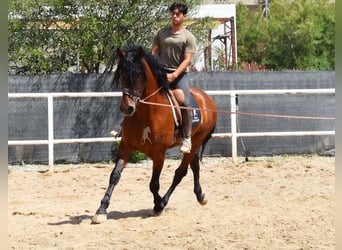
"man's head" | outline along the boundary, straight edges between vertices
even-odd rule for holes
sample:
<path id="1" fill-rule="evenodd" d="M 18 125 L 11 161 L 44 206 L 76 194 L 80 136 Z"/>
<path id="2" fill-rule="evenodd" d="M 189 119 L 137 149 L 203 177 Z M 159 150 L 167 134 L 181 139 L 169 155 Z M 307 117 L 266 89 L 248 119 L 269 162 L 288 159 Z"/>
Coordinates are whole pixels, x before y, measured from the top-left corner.
<path id="1" fill-rule="evenodd" d="M 183 22 L 186 17 L 186 16 L 188 9 L 186 5 L 182 3 L 176 2 L 174 2 L 169 8 L 171 16 L 172 24 L 177 26 L 182 25 Z"/>
<path id="2" fill-rule="evenodd" d="M 178 11 L 184 15 L 186 15 L 188 10 L 188 8 L 186 4 L 178 2 L 174 2 L 170 7 L 169 9 L 171 13 L 178 9 Z"/>

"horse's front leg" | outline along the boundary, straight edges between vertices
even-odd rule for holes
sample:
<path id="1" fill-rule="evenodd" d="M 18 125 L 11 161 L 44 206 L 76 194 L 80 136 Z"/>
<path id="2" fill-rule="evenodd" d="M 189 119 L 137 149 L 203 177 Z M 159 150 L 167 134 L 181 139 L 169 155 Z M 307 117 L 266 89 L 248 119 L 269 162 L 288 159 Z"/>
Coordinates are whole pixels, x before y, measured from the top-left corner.
<path id="1" fill-rule="evenodd" d="M 163 166 L 165 157 L 164 154 L 160 153 L 157 157 L 152 157 L 153 163 L 153 170 L 152 177 L 150 183 L 150 191 L 152 192 L 154 200 L 154 206 L 153 211 L 154 215 L 159 215 L 163 210 L 166 204 L 163 204 L 161 196 L 159 194 L 160 183 L 159 182 L 160 176 Z"/>
<path id="2" fill-rule="evenodd" d="M 119 181 L 121 177 L 121 173 L 123 170 L 125 166 L 126 162 L 122 159 L 118 158 L 116 162 L 115 166 L 111 173 L 109 181 L 109 184 L 105 194 L 101 201 L 101 205 L 100 206 L 97 210 L 95 215 L 94 215 L 92 219 L 92 223 L 98 224 L 103 222 L 107 220 L 107 213 L 106 209 L 108 208 L 112 194 L 114 188 Z"/>

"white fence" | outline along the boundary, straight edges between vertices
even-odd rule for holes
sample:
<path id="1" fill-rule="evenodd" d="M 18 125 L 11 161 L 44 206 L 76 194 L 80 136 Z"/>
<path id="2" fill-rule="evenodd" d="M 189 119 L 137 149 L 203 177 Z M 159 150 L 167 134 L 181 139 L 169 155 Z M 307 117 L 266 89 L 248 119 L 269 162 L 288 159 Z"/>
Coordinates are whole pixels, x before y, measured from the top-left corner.
<path id="1" fill-rule="evenodd" d="M 231 120 L 231 133 L 214 133 L 212 137 L 221 138 L 231 137 L 232 147 L 232 160 L 235 165 L 237 162 L 237 138 L 240 137 L 283 136 L 301 136 L 324 135 L 335 135 L 335 131 L 302 131 L 280 132 L 269 132 L 241 133 L 237 132 L 237 123 L 236 118 L 237 114 L 236 97 L 238 95 L 263 95 L 286 94 L 335 94 L 335 88 L 330 88 L 328 89 L 300 89 L 268 90 L 229 90 L 205 91 L 210 95 L 230 95 L 231 99 L 231 108 L 230 112 Z M 53 118 L 53 98 L 86 97 L 118 97 L 122 96 L 122 92 L 75 92 L 71 93 L 9 93 L 8 98 L 48 98 L 48 140 L 9 140 L 7 145 L 48 145 L 48 158 L 49 170 L 53 172 L 54 158 L 54 144 L 62 144 L 104 142 L 112 142 L 120 140 L 120 138 L 109 137 L 95 138 L 63 139 L 55 139 L 53 133 L 54 129 Z"/>

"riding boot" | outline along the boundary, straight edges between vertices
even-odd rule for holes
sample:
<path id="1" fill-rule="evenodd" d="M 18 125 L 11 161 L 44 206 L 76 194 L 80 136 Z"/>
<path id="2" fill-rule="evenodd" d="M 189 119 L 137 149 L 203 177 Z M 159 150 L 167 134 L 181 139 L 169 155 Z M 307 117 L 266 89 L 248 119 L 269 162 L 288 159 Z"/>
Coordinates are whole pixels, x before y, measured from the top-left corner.
<path id="1" fill-rule="evenodd" d="M 191 149 L 191 139 L 192 121 L 192 113 L 190 109 L 182 109 L 182 113 L 183 125 L 184 139 L 180 148 L 180 151 L 183 153 L 190 153 Z"/>

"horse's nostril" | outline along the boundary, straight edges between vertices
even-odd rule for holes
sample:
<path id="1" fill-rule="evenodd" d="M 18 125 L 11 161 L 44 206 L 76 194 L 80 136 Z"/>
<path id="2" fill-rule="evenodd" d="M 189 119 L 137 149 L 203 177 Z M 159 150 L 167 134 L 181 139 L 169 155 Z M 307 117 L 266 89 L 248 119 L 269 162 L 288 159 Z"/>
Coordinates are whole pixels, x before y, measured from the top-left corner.
<path id="1" fill-rule="evenodd" d="M 135 110 L 133 106 L 129 106 L 126 108 L 126 112 L 128 115 L 133 114 L 134 110 Z"/>
<path id="2" fill-rule="evenodd" d="M 128 104 L 123 102 L 122 102 L 120 106 L 120 110 L 125 114 L 123 115 L 129 116 L 133 115 L 135 111 L 135 104 L 133 103 Z"/>
<path id="3" fill-rule="evenodd" d="M 134 110 L 135 109 L 131 106 L 130 106 L 128 107 L 127 108 L 127 113 L 131 114 Z"/>

